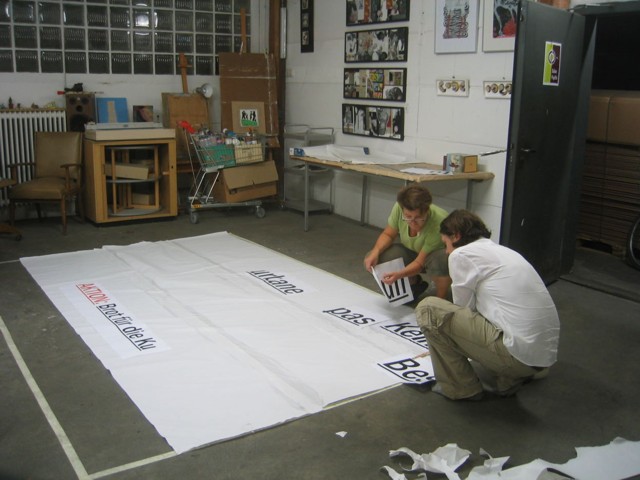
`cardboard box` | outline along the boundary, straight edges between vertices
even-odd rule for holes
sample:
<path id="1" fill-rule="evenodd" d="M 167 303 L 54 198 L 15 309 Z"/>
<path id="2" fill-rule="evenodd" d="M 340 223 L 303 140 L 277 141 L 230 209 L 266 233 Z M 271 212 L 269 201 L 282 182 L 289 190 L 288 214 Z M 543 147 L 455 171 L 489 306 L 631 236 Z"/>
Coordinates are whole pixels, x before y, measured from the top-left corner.
<path id="1" fill-rule="evenodd" d="M 273 54 L 249 53 L 236 53 L 220 52 L 219 57 L 221 118 L 221 127 L 233 130 L 237 133 L 246 133 L 249 129 L 245 127 L 238 129 L 234 128 L 234 116 L 238 118 L 239 110 L 252 105 L 255 110 L 262 113 L 264 124 L 251 127 L 253 131 L 272 136 L 278 135 L 278 89 L 276 75 L 276 60 Z"/>
<path id="2" fill-rule="evenodd" d="M 214 187 L 213 193 L 216 201 L 228 203 L 241 202 L 271 196 L 277 194 L 277 184 L 278 176 L 274 160 L 254 164 L 223 169 Z"/>
<path id="3" fill-rule="evenodd" d="M 113 174 L 111 163 L 105 163 L 105 174 L 111 177 L 132 179 L 145 180 L 149 179 L 149 169 L 147 166 L 135 164 L 129 164 L 115 163 L 115 175 Z"/>
<path id="4" fill-rule="evenodd" d="M 630 92 L 619 92 L 610 98 L 607 135 L 607 142 L 609 143 L 640 146 L 640 92 Z"/>
<path id="5" fill-rule="evenodd" d="M 176 141 L 176 154 L 179 164 L 182 159 L 187 161 L 182 163 L 189 163 L 189 142 L 182 128 L 178 126 L 179 122 L 186 121 L 198 130 L 201 127 L 210 128 L 209 112 L 207 101 L 201 94 L 192 94 L 166 93 L 162 94 L 162 116 L 164 126 L 173 130 Z"/>
<path id="6" fill-rule="evenodd" d="M 590 103 L 588 116 L 587 139 L 593 141 L 602 142 L 606 142 L 607 138 L 607 129 L 609 106 L 611 96 L 609 93 L 602 91 L 593 91 L 590 97 Z"/>
<path id="7" fill-rule="evenodd" d="M 264 160 L 263 149 L 262 144 L 250 144 L 246 145 L 235 145 L 235 161 L 236 165 L 246 164 L 250 164 L 260 162 Z"/>
<path id="8" fill-rule="evenodd" d="M 449 153 L 443 159 L 443 168 L 446 172 L 463 173 L 472 173 L 477 172 L 478 156 L 474 155 L 458 153 Z"/>
<path id="9" fill-rule="evenodd" d="M 155 205 L 155 195 L 151 193 L 142 193 L 132 192 L 131 197 L 131 202 L 135 205 Z"/>

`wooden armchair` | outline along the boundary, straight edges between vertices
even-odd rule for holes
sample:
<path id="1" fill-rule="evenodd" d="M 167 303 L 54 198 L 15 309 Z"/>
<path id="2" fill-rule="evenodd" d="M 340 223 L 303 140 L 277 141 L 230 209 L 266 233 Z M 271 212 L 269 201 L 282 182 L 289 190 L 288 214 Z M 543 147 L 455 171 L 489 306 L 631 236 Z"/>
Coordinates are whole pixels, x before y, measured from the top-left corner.
<path id="1" fill-rule="evenodd" d="M 15 203 L 35 203 L 39 220 L 41 217 L 40 202 L 59 202 L 62 221 L 62 232 L 66 235 L 67 227 L 67 200 L 75 196 L 76 202 L 76 212 L 84 219 L 83 204 L 80 193 L 82 186 L 82 140 L 83 134 L 79 132 L 37 132 L 35 135 L 34 162 L 17 163 L 10 166 L 12 178 L 18 180 L 17 172 L 18 167 L 30 166 L 34 167 L 32 180 L 14 185 L 9 192 L 10 206 L 10 219 L 12 226 L 15 219 Z"/>

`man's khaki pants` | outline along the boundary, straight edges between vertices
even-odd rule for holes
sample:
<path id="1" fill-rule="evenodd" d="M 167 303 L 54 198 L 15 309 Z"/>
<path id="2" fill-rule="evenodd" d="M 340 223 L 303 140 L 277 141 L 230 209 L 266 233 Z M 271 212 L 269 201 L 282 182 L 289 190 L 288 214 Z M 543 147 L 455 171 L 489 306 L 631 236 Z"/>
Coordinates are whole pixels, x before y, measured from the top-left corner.
<path id="1" fill-rule="evenodd" d="M 416 306 L 417 323 L 427 339 L 435 375 L 444 395 L 452 399 L 463 399 L 479 393 L 483 390 L 481 383 L 468 359 L 470 359 L 482 365 L 496 380 L 498 393 L 506 391 L 521 384 L 526 379 L 533 376 L 538 370 L 524 364 L 512 357 L 503 344 L 503 332 L 477 312 L 473 312 L 468 308 L 457 306 L 448 301 L 435 297 L 427 297 Z"/>

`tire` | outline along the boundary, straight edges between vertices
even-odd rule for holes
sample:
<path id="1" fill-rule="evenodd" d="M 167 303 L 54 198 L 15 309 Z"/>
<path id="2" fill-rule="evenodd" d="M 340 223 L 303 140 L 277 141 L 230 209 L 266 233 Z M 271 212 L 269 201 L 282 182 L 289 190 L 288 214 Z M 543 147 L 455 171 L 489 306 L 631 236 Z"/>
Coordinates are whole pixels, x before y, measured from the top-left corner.
<path id="1" fill-rule="evenodd" d="M 640 215 L 634 223 L 630 229 L 628 237 L 626 254 L 627 262 L 632 266 L 640 270 Z"/>
<path id="2" fill-rule="evenodd" d="M 197 212 L 190 212 L 189 217 L 190 223 L 194 224 L 198 224 L 199 222 L 199 216 Z"/>
<path id="3" fill-rule="evenodd" d="M 263 207 L 259 206 L 257 206 L 255 212 L 255 216 L 260 219 L 265 217 L 266 213 L 265 209 Z"/>

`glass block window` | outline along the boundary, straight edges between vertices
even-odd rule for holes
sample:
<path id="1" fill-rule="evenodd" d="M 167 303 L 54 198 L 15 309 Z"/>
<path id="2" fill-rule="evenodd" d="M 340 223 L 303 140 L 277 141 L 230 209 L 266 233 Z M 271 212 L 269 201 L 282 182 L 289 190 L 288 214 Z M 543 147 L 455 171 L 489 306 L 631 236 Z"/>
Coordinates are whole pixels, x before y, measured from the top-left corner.
<path id="1" fill-rule="evenodd" d="M 241 48 L 241 10 L 246 14 L 247 52 L 251 43 L 250 14 L 251 0 L 0 0 L 0 72 L 17 72 L 166 75 L 173 75 L 179 72 L 178 63 L 179 53 L 186 54 L 192 74 L 214 75 L 217 53 L 237 51 Z"/>

